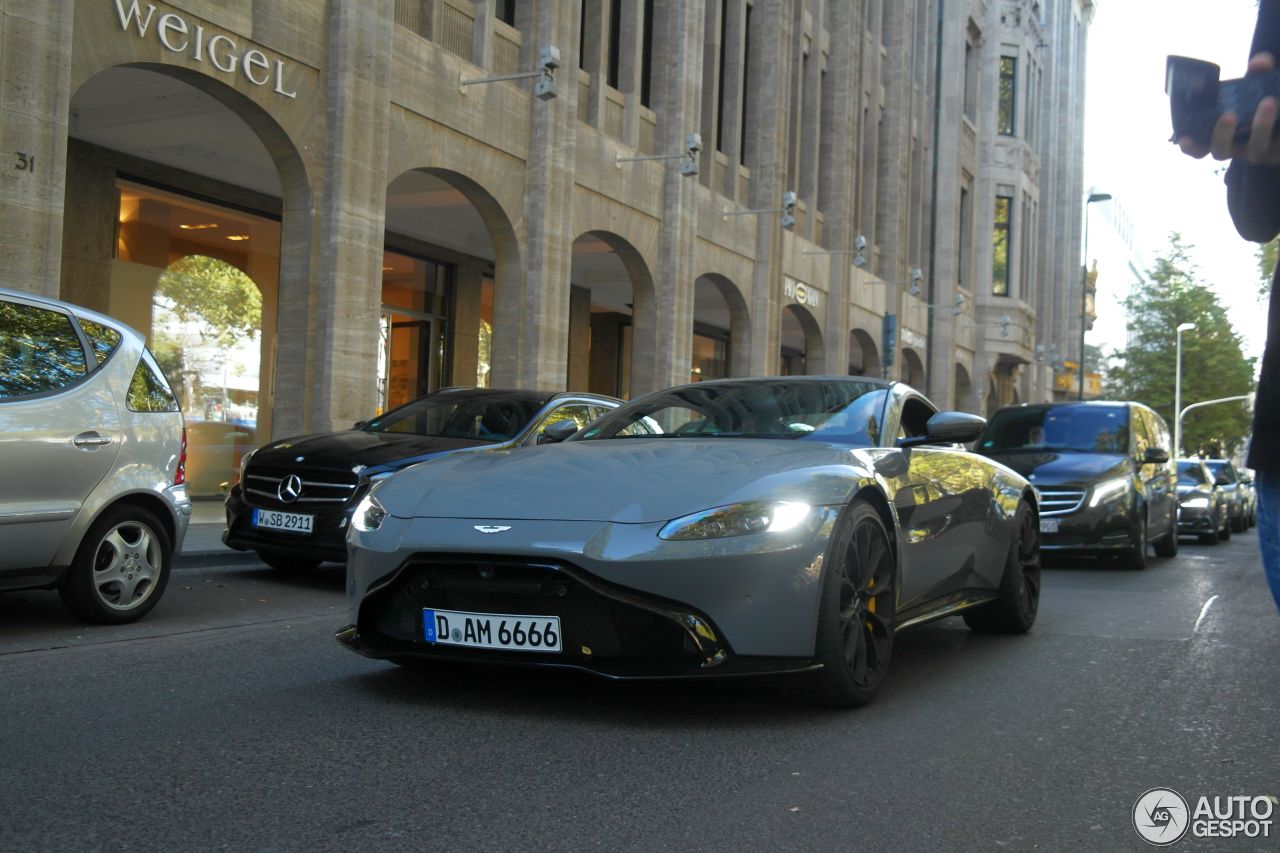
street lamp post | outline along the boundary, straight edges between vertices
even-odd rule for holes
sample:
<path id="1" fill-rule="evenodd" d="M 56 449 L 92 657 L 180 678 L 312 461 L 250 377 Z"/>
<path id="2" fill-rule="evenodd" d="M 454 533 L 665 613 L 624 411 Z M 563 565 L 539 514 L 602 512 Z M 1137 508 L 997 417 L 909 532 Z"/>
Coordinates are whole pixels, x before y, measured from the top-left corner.
<path id="1" fill-rule="evenodd" d="M 1079 369 L 1079 384 L 1078 399 L 1083 402 L 1085 389 L 1085 338 L 1087 323 L 1088 268 L 1089 264 L 1088 251 L 1089 212 L 1088 205 L 1097 202 L 1112 200 L 1112 195 L 1105 193 L 1092 193 L 1088 196 L 1085 207 L 1084 242 L 1084 253 L 1085 259 L 1081 282 L 1081 295 L 1080 318 L 1081 325 L 1080 336 Z"/>
<path id="2" fill-rule="evenodd" d="M 1175 460 L 1182 458 L 1181 443 L 1181 379 L 1182 335 L 1184 331 L 1190 331 L 1196 328 L 1195 323 L 1184 323 L 1176 326 L 1176 356 L 1175 379 L 1175 419 L 1173 448 Z"/>

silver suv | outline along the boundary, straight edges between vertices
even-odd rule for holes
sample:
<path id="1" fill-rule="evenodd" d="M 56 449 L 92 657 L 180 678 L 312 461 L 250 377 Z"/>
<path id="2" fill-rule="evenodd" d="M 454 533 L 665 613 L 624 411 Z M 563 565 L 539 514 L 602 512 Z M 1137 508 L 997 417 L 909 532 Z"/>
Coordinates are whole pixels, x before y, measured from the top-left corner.
<path id="1" fill-rule="evenodd" d="M 186 434 L 178 402 L 139 333 L 108 317 L 52 299 L 0 289 L 0 591 L 56 587 L 67 607 L 82 619 L 104 623 L 130 622 L 144 616 L 160 599 L 189 522 L 192 507 L 185 486 Z"/>

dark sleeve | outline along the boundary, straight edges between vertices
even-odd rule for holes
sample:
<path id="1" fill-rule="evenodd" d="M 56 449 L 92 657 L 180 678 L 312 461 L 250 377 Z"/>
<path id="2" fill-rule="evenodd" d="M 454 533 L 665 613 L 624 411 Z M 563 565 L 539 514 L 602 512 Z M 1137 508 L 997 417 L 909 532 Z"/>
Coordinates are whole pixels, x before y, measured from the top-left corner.
<path id="1" fill-rule="evenodd" d="M 1280 234 L 1280 168 L 1255 166 L 1236 160 L 1231 163 L 1226 175 L 1229 210 L 1237 230 L 1245 239 L 1255 242 L 1268 242 Z M 1250 50 L 1250 57 L 1262 51 L 1270 52 L 1280 63 L 1280 0 L 1260 0 L 1257 22 Z"/>

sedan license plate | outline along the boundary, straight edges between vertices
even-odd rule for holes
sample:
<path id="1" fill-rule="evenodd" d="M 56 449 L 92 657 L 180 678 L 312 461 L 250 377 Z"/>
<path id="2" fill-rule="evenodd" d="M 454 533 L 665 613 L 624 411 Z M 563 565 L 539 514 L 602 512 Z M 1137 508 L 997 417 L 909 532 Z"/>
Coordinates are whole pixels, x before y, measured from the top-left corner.
<path id="1" fill-rule="evenodd" d="M 313 514 L 289 513 L 272 510 L 254 509 L 252 517 L 252 526 L 261 529 L 269 529 L 309 534 L 313 531 Z"/>
<path id="2" fill-rule="evenodd" d="M 1058 533 L 1060 521 L 1059 519 L 1046 519 L 1042 518 L 1040 521 L 1040 533 Z"/>
<path id="3" fill-rule="evenodd" d="M 423 624 L 426 643 L 488 649 L 542 652 L 561 652 L 560 622 L 558 617 L 504 614 L 493 614 L 423 609 Z"/>

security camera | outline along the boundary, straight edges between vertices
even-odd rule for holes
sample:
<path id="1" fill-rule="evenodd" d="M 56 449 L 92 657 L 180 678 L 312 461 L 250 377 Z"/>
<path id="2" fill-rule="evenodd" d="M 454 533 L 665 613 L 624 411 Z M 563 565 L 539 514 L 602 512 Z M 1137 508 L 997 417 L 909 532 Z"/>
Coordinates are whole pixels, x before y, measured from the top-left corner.
<path id="1" fill-rule="evenodd" d="M 702 140 L 700 134 L 696 132 L 691 132 L 686 135 L 685 143 L 686 151 L 692 156 L 698 154 L 702 148 Z"/>
<path id="2" fill-rule="evenodd" d="M 860 234 L 856 238 L 854 246 L 857 252 L 863 252 L 867 247 L 867 242 L 866 237 Z"/>
<path id="3" fill-rule="evenodd" d="M 539 56 L 539 62 L 543 69 L 548 72 L 552 72 L 561 65 L 561 60 L 560 53 L 556 45 L 549 45 L 540 49 Z"/>
<path id="4" fill-rule="evenodd" d="M 792 191 L 787 191 L 783 193 L 782 200 L 782 204 L 785 212 L 789 214 L 794 211 L 798 198 L 796 193 Z"/>
<path id="5" fill-rule="evenodd" d="M 913 284 L 918 284 L 923 278 L 923 274 L 921 268 L 913 268 L 910 273 L 910 277 Z"/>
<path id="6" fill-rule="evenodd" d="M 681 163 L 680 172 L 682 176 L 696 176 L 698 173 L 698 166 L 696 160 L 691 157 Z"/>
<path id="7" fill-rule="evenodd" d="M 534 88 L 534 95 L 540 100 L 547 101 L 555 98 L 559 95 L 559 90 L 553 79 L 544 76 L 536 81 Z"/>

